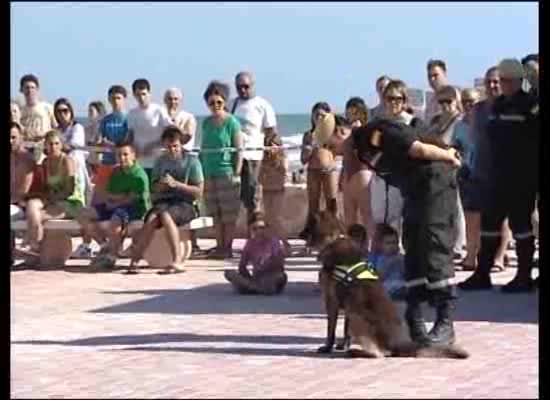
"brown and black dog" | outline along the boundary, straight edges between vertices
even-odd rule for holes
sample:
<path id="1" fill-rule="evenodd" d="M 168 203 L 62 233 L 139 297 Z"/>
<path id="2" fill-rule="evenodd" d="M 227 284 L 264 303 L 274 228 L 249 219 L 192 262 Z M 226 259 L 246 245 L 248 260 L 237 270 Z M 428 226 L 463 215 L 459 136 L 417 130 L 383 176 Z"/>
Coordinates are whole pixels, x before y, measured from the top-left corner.
<path id="1" fill-rule="evenodd" d="M 334 276 L 335 266 L 356 264 L 363 261 L 360 250 L 351 239 L 345 236 L 342 224 L 334 212 L 328 210 L 317 214 L 311 234 L 312 243 L 320 249 L 319 259 L 322 263 L 319 279 L 324 299 L 328 322 L 326 343 L 317 350 L 321 353 L 331 353 L 335 343 L 335 334 L 339 310 L 343 308 L 346 318 L 345 324 L 349 326 L 349 334 L 352 343 L 358 343 L 361 350 L 348 350 L 348 355 L 364 357 L 382 357 L 386 356 L 407 357 L 466 358 L 470 355 L 461 348 L 454 346 L 423 346 L 412 341 L 408 338 L 397 308 L 385 291 L 379 280 L 356 280 L 348 285 L 342 285 Z M 348 329 L 345 325 L 345 333 L 344 342 L 348 341 Z"/>

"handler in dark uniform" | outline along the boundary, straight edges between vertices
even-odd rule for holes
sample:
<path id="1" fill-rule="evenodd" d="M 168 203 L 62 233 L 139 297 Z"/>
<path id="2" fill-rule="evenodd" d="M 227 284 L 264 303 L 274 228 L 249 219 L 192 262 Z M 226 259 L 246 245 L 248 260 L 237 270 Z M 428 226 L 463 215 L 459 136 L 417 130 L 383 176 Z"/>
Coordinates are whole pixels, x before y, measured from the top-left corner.
<path id="1" fill-rule="evenodd" d="M 539 125 L 539 108 L 537 98 L 522 89 L 524 71 L 520 61 L 513 59 L 505 59 L 498 66 L 500 74 L 502 93 L 493 104 L 487 129 L 492 154 L 487 203 L 481 216 L 481 246 L 478 267 L 474 274 L 458 286 L 464 290 L 476 290 L 493 288 L 489 272 L 500 241 L 500 226 L 507 216 L 515 240 L 518 259 L 518 268 L 515 278 L 502 288 L 502 292 L 525 292 L 533 289 L 531 273 L 535 248 L 531 216 L 534 210 L 538 185 L 538 164 L 540 130 Z"/>
<path id="2" fill-rule="evenodd" d="M 456 297 L 456 288 L 454 284 L 453 248 L 456 234 L 455 223 L 457 216 L 457 193 L 456 170 L 461 164 L 457 151 L 441 143 L 439 138 L 424 136 L 425 127 L 419 126 L 413 127 L 383 119 L 377 119 L 358 129 L 353 132 L 355 146 L 359 159 L 368 164 L 386 181 L 400 189 L 404 200 L 404 219 L 405 275 L 407 291 L 407 308 L 405 316 L 412 340 L 425 345 L 440 344 L 452 344 L 455 338 L 452 318 L 453 304 Z M 437 310 L 437 319 L 432 329 L 428 334 L 423 316 L 422 304 L 426 301 Z"/>

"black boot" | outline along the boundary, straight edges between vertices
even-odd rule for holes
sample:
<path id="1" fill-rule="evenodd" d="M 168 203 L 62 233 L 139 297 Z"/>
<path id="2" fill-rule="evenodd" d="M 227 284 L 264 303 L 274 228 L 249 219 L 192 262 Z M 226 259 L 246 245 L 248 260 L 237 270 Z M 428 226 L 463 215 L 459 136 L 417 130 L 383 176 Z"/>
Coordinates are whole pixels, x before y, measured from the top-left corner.
<path id="1" fill-rule="evenodd" d="M 529 292 L 534 289 L 534 284 L 531 275 L 534 260 L 533 258 L 535 250 L 534 237 L 530 236 L 531 237 L 516 240 L 516 251 L 518 258 L 518 267 L 516 275 L 512 281 L 502 287 L 502 292 L 507 293 L 514 293 Z"/>
<path id="2" fill-rule="evenodd" d="M 436 311 L 436 320 L 433 327 L 430 331 L 428 335 L 430 345 L 450 345 L 454 343 L 455 339 L 455 335 L 453 325 L 452 313 L 454 306 L 451 300 L 442 300 L 437 302 Z"/>
<path id="3" fill-rule="evenodd" d="M 429 341 L 428 334 L 425 323 L 422 311 L 421 303 L 416 302 L 414 303 L 408 303 L 407 308 L 405 314 L 405 319 L 409 329 L 411 340 L 422 345 L 426 345 Z"/>
<path id="4" fill-rule="evenodd" d="M 500 237 L 482 237 L 481 242 L 481 248 L 478 257 L 478 266 L 474 273 L 469 278 L 464 281 L 459 283 L 458 287 L 463 290 L 487 290 L 492 289 L 492 284 L 490 276 L 490 271 L 493 264 L 494 258 L 498 248 L 500 240 Z"/>

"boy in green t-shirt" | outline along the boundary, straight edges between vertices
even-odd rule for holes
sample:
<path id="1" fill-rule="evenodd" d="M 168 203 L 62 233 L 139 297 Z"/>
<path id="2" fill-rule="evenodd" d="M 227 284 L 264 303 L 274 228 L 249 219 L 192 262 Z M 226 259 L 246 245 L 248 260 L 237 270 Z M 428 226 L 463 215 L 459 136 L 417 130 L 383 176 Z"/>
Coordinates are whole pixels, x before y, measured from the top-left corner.
<path id="1" fill-rule="evenodd" d="M 92 265 L 108 268 L 112 268 L 116 261 L 117 255 L 127 230 L 128 224 L 132 221 L 141 220 L 151 205 L 149 182 L 146 172 L 137 162 L 135 149 L 131 144 L 123 143 L 116 146 L 116 153 L 119 164 L 115 168 L 107 184 L 104 202 L 83 210 L 79 219 L 84 231 L 89 234 L 99 243 L 103 243 L 102 249 L 96 258 L 92 261 Z"/>

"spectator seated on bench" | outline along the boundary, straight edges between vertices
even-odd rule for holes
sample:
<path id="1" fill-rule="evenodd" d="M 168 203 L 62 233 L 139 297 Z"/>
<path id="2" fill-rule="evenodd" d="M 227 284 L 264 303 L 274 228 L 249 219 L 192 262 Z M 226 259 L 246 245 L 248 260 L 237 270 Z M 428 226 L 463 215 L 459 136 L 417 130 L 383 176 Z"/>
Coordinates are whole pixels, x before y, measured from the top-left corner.
<path id="1" fill-rule="evenodd" d="M 143 228 L 134 238 L 134 242 L 131 248 L 131 262 L 127 273 L 137 273 L 135 266 L 151 243 L 156 230 L 163 228 L 170 248 L 171 260 L 170 264 L 164 266 L 164 273 L 183 272 L 184 257 L 179 230 L 179 228 L 199 216 L 193 202 L 201 197 L 203 191 L 204 181 L 201 165 L 197 157 L 184 151 L 183 146 L 190 139 L 190 135 L 185 135 L 175 126 L 171 126 L 164 129 L 161 140 L 166 152 L 155 161 L 151 175 L 153 208 L 147 213 Z"/>
<path id="2" fill-rule="evenodd" d="M 24 211 L 26 203 L 26 197 L 28 194 L 33 180 L 34 172 L 34 162 L 33 155 L 26 150 L 23 144 L 22 127 L 16 122 L 10 123 L 10 143 L 11 147 L 10 158 L 10 215 L 11 221 L 13 221 L 26 218 Z"/>
<path id="3" fill-rule="evenodd" d="M 98 255 L 92 261 L 92 265 L 104 268 L 110 268 L 114 267 L 122 242 L 128 231 L 128 224 L 133 221 L 141 220 L 151 206 L 148 176 L 136 160 L 136 153 L 134 147 L 128 143 L 122 143 L 116 146 L 116 151 L 119 164 L 114 170 L 107 184 L 104 202 L 83 210 L 78 219 L 85 235 L 90 235 L 102 246 Z"/>
<path id="4" fill-rule="evenodd" d="M 238 271 L 231 270 L 225 271 L 225 277 L 233 286 L 236 291 L 241 294 L 258 294 L 271 295 L 281 293 L 286 285 L 287 281 L 287 275 L 284 271 L 284 266 L 285 260 L 284 251 L 279 238 L 271 234 L 267 231 L 263 215 L 261 212 L 253 212 L 249 225 L 252 238 L 248 239 L 242 253 Z M 247 268 L 249 263 L 253 265 L 252 275 Z"/>
<path id="5" fill-rule="evenodd" d="M 45 144 L 47 155 L 42 164 L 44 180 L 41 191 L 27 195 L 28 199 L 26 206 L 26 217 L 28 225 L 28 233 L 29 245 L 21 250 L 37 257 L 41 251 L 42 241 L 44 237 L 44 222 L 51 219 L 75 218 L 84 205 L 84 195 L 83 186 L 79 184 L 74 160 L 62 152 L 62 140 L 60 132 L 54 130 L 48 132 L 45 137 Z"/>

